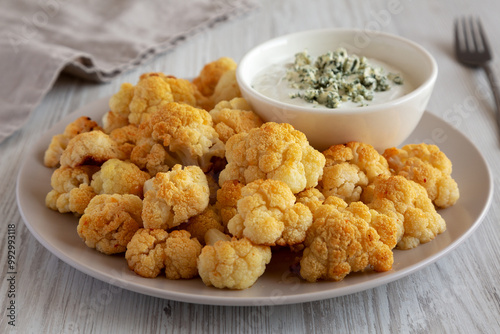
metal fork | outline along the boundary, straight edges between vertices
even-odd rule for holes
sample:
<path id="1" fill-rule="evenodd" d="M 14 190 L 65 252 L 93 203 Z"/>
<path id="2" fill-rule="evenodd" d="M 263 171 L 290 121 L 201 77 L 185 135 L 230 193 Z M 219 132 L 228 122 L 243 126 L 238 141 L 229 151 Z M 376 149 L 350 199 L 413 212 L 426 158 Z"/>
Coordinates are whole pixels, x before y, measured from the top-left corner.
<path id="1" fill-rule="evenodd" d="M 471 17 L 468 19 L 464 18 L 455 20 L 454 28 L 455 32 L 455 52 L 458 60 L 466 66 L 477 68 L 481 68 L 485 71 L 492 90 L 496 105 L 496 118 L 497 124 L 500 130 L 500 99 L 499 84 L 490 65 L 490 61 L 492 60 L 492 54 L 486 37 L 479 19 L 475 19 Z"/>

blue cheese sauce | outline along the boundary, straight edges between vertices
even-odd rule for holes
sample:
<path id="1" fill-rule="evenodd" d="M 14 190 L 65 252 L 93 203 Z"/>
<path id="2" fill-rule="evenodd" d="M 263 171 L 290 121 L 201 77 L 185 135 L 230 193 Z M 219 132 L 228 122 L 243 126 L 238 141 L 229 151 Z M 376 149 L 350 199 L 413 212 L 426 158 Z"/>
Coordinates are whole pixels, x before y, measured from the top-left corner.
<path id="1" fill-rule="evenodd" d="M 410 84 L 404 81 L 400 71 L 383 62 L 347 54 L 346 49 L 340 48 L 333 52 L 328 52 L 314 59 L 305 51 L 296 54 L 294 58 L 288 59 L 285 62 L 271 65 L 258 73 L 252 83 L 253 88 L 267 97 L 286 103 L 300 106 L 331 109 L 340 108 L 348 108 L 378 104 L 393 100 L 410 92 L 412 88 Z"/>

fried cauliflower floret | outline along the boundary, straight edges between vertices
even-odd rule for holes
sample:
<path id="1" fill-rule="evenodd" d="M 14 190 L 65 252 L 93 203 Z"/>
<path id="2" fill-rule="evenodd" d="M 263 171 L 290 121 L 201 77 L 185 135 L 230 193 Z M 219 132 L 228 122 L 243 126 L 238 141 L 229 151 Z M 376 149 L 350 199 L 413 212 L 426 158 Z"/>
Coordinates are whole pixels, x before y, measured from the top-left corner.
<path id="1" fill-rule="evenodd" d="M 392 176 L 386 179 L 378 178 L 374 183 L 374 189 L 373 200 L 369 205 L 370 208 L 389 216 L 392 211 L 403 222 L 402 235 L 397 244 L 397 248 L 402 249 L 409 249 L 432 240 L 439 234 L 446 230 L 446 224 L 444 220 L 436 211 L 424 188 L 418 184 L 401 176 Z"/>
<path id="2" fill-rule="evenodd" d="M 218 230 L 210 230 L 207 245 L 203 248 L 198 260 L 198 268 L 199 274 L 203 281 L 208 286 L 213 286 L 220 289 L 245 289 L 251 287 L 264 272 L 267 264 L 271 261 L 271 250 L 269 246 L 255 245 L 246 238 L 240 239 L 233 238 L 231 239 Z"/>
<path id="3" fill-rule="evenodd" d="M 445 208 L 455 204 L 459 197 L 459 190 L 456 181 L 451 177 L 452 169 L 452 163 L 442 151 L 435 145 L 423 144 L 412 144 L 403 146 L 401 149 L 394 148 L 390 148 L 385 151 L 383 155 L 387 159 L 390 168 L 394 170 L 395 174 L 403 176 L 408 179 L 416 182 L 425 188 L 429 197 L 437 207 Z"/>
<path id="4" fill-rule="evenodd" d="M 194 78 L 192 82 L 197 88 L 200 93 L 204 96 L 208 97 L 214 94 L 215 89 L 222 75 L 226 72 L 231 70 L 235 70 L 237 66 L 236 62 L 230 58 L 226 57 L 222 57 L 215 61 L 206 64 L 200 72 L 198 77 Z"/>
<path id="5" fill-rule="evenodd" d="M 136 125 L 130 124 L 125 126 L 117 128 L 113 130 L 109 133 L 110 138 L 115 141 L 118 145 L 118 149 L 122 152 L 122 159 L 129 160 L 132 151 L 140 137 L 140 133 L 139 129 Z"/>
<path id="6" fill-rule="evenodd" d="M 232 235 L 238 238 L 246 237 L 255 244 L 268 245 L 278 245 L 282 246 L 289 245 L 295 245 L 303 242 L 307 231 L 312 222 L 312 215 L 309 209 L 304 205 L 300 203 L 295 203 L 296 198 L 288 186 L 283 182 L 270 179 L 265 180 L 257 180 L 250 183 L 241 189 L 241 198 L 237 203 L 237 213 L 228 223 L 227 228 Z"/>
<path id="7" fill-rule="evenodd" d="M 220 140 L 216 131 L 212 126 L 212 120 L 208 112 L 188 105 L 173 102 L 159 108 L 157 112 L 151 115 L 151 118 L 140 126 L 141 136 L 131 155 L 131 160 L 141 168 L 147 168 L 150 173 L 166 170 L 176 164 L 200 166 L 205 172 L 211 168 L 212 158 L 223 158 L 225 150 L 224 144 Z"/>
<path id="8" fill-rule="evenodd" d="M 190 233 L 194 237 L 202 244 L 205 244 L 205 234 L 211 229 L 215 229 L 224 232 L 224 227 L 222 224 L 221 218 L 213 206 L 208 206 L 203 212 L 197 215 L 190 218 L 184 229 Z"/>
<path id="9" fill-rule="evenodd" d="M 184 103 L 192 106 L 196 106 L 196 96 L 195 87 L 190 81 L 172 76 L 163 76 L 164 81 L 169 84 L 172 92 L 173 98 L 173 102 Z"/>
<path id="10" fill-rule="evenodd" d="M 140 124 L 150 118 L 151 114 L 155 112 L 158 108 L 167 103 L 175 101 L 174 99 L 170 85 L 163 79 L 163 75 L 156 73 L 146 73 L 141 75 L 139 81 L 134 89 L 134 95 L 129 104 L 130 113 L 128 117 L 130 124 Z"/>
<path id="11" fill-rule="evenodd" d="M 168 237 L 168 232 L 163 229 L 152 229 L 140 228 L 133 236 L 127 246 L 127 249 L 125 255 L 129 268 L 142 277 L 152 278 L 157 277 L 165 266 L 165 255 L 164 246 L 165 242 Z"/>
<path id="12" fill-rule="evenodd" d="M 84 210 L 92 198 L 96 195 L 93 189 L 90 185 L 93 174 L 99 169 L 97 166 L 79 166 L 74 168 L 68 167 L 60 167 L 54 171 L 51 177 L 51 185 L 52 189 L 47 195 L 45 200 L 47 208 L 64 213 L 71 212 L 79 214 L 83 214 Z"/>
<path id="13" fill-rule="evenodd" d="M 325 196 L 316 188 L 307 188 L 297 194 L 296 195 L 296 201 L 297 203 L 301 203 L 308 207 L 312 214 L 314 214 L 315 210 L 320 206 L 322 205 L 325 200 Z"/>
<path id="14" fill-rule="evenodd" d="M 197 276 L 197 259 L 201 252 L 202 245 L 186 231 L 174 231 L 170 233 L 162 229 L 154 229 L 140 228 L 133 236 L 127 247 L 125 255 L 129 268 L 142 277 L 152 278 L 157 277 L 164 269 L 166 278 L 171 279 L 188 279 Z"/>
<path id="15" fill-rule="evenodd" d="M 226 142 L 226 158 L 228 163 L 219 176 L 219 185 L 229 180 L 237 180 L 245 184 L 260 179 L 270 179 L 279 180 L 287 184 L 291 189 L 293 193 L 297 193 L 308 187 L 315 187 L 322 175 L 325 162 L 325 158 L 321 153 L 310 146 L 305 135 L 288 124 L 281 124 L 269 122 L 264 124 L 259 128 L 252 129 L 247 133 L 240 133 L 233 136 Z"/>
<path id="16" fill-rule="evenodd" d="M 168 229 L 177 226 L 186 221 L 190 218 L 201 213 L 207 208 L 209 201 L 209 190 L 206 177 L 202 170 L 196 166 L 189 166 L 184 168 L 180 165 L 175 165 L 170 172 L 163 173 L 159 173 L 153 178 L 147 181 L 144 186 L 145 193 L 142 216 L 145 228 L 157 228 Z"/>
<path id="17" fill-rule="evenodd" d="M 359 201 L 363 190 L 368 184 L 368 179 L 365 173 L 362 172 L 357 165 L 354 165 L 347 162 L 344 162 L 325 167 L 322 179 L 320 182 L 320 188 L 325 197 L 332 196 L 337 196 L 349 203 Z"/>
<path id="18" fill-rule="evenodd" d="M 260 117 L 253 112 L 247 101 L 243 98 L 235 98 L 229 101 L 221 101 L 209 112 L 214 124 L 214 127 L 220 138 L 225 144 L 229 138 L 235 134 L 243 132 L 247 132 L 253 128 L 259 128 L 263 123 Z"/>
<path id="19" fill-rule="evenodd" d="M 165 242 L 164 248 L 165 256 L 165 274 L 167 279 L 189 279 L 198 275 L 197 263 L 197 259 L 201 252 L 202 248 L 201 243 L 195 238 L 191 238 L 190 232 L 183 230 L 172 231 L 169 235 Z"/>
<path id="20" fill-rule="evenodd" d="M 140 198 L 134 195 L 125 194 L 125 195 L 114 194 L 112 195 L 105 194 L 94 196 L 80 218 L 77 230 L 78 235 L 80 236 L 88 247 L 93 248 L 105 254 L 113 254 L 125 252 L 127 245 L 138 229 L 142 227 L 142 221 L 141 217 L 142 207 L 142 202 Z"/>
<path id="21" fill-rule="evenodd" d="M 231 218 L 233 218 L 237 213 L 237 203 L 241 196 L 241 189 L 243 188 L 243 184 L 235 180 L 231 180 L 223 183 L 221 187 L 217 192 L 217 201 L 215 206 L 219 212 L 223 225 L 226 227 Z"/>
<path id="22" fill-rule="evenodd" d="M 123 152 L 120 151 L 118 144 L 102 131 L 92 131 L 79 134 L 70 140 L 66 148 L 63 152 L 60 159 L 61 166 L 74 167 L 84 165 L 100 165 L 106 161 L 115 158 L 119 159 L 123 158 Z"/>
<path id="23" fill-rule="evenodd" d="M 66 148 L 70 140 L 77 135 L 81 133 L 88 132 L 95 130 L 99 130 L 100 128 L 96 122 L 85 116 L 81 116 L 73 122 L 67 125 L 63 133 L 53 136 L 51 142 L 44 155 L 44 163 L 46 167 L 57 167 L 59 164 L 61 155 Z"/>
<path id="24" fill-rule="evenodd" d="M 362 271 L 370 267 L 377 271 L 387 271 L 392 268 L 393 260 L 393 253 L 387 245 L 381 242 L 378 234 L 375 229 L 370 226 L 369 221 L 371 215 L 367 206 L 359 202 L 353 203 L 349 206 L 338 197 L 333 203 L 320 206 L 314 213 L 314 222 L 307 232 L 303 256 L 300 261 L 300 275 L 309 282 L 314 282 L 321 280 L 339 281 L 352 272 Z"/>
<path id="25" fill-rule="evenodd" d="M 357 201 L 361 199 L 364 201 L 363 192 L 375 179 L 378 175 L 390 176 L 390 172 L 387 161 L 371 145 L 357 142 L 350 142 L 346 144 L 341 144 L 332 146 L 323 152 L 326 160 L 323 176 L 318 188 L 327 196 L 339 196 L 349 203 Z"/>
<path id="26" fill-rule="evenodd" d="M 242 96 L 236 77 L 236 70 L 229 70 L 224 73 L 221 77 L 215 88 L 213 95 L 210 97 L 210 101 L 213 107 L 221 101 L 229 101 L 235 98 L 238 98 Z"/>
<path id="27" fill-rule="evenodd" d="M 99 194 L 132 194 L 142 198 L 143 196 L 143 188 L 144 184 L 150 177 L 149 173 L 140 170 L 135 164 L 116 159 L 110 159 L 104 163 L 99 171 L 95 173 L 92 177 L 91 185 L 95 192 Z"/>

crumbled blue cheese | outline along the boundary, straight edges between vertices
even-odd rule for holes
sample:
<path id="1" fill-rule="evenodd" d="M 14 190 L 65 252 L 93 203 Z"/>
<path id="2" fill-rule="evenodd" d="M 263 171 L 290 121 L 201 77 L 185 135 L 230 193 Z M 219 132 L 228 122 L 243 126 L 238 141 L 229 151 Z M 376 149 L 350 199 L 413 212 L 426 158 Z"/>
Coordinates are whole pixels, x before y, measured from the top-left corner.
<path id="1" fill-rule="evenodd" d="M 330 108 L 338 108 L 342 102 L 352 101 L 357 103 L 361 106 L 366 105 L 366 101 L 373 100 L 375 92 L 388 91 L 392 84 L 403 85 L 403 78 L 398 74 L 391 73 L 385 74 L 383 68 L 371 66 L 365 57 L 359 57 L 355 55 L 348 55 L 344 48 L 339 48 L 334 52 L 330 51 L 314 59 L 305 51 L 296 54 L 294 63 L 286 70 L 286 78 L 291 88 L 300 90 L 290 94 L 290 98 L 299 98 L 311 103 L 320 104 Z"/>

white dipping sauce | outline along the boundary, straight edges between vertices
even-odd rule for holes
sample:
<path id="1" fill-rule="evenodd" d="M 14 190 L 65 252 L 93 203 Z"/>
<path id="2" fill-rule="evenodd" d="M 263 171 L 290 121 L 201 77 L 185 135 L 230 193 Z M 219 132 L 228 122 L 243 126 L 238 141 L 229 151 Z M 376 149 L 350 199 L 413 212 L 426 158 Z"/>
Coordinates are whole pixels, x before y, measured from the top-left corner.
<path id="1" fill-rule="evenodd" d="M 284 103 L 306 107 L 311 107 L 324 109 L 333 111 L 337 109 L 359 107 L 362 105 L 358 102 L 348 101 L 344 101 L 336 108 L 328 108 L 322 104 L 308 102 L 301 98 L 291 98 L 290 95 L 302 90 L 295 88 L 291 88 L 290 83 L 286 78 L 287 69 L 294 61 L 292 57 L 286 61 L 280 63 L 272 64 L 258 73 L 253 80 L 252 87 L 260 93 L 272 99 L 280 101 Z M 406 76 L 400 70 L 380 61 L 368 58 L 368 63 L 373 67 L 382 67 L 385 73 L 399 73 L 404 79 L 404 84 L 397 84 L 391 83 L 391 88 L 385 91 L 373 92 L 373 100 L 363 100 L 363 105 L 372 105 L 381 104 L 398 98 L 405 95 L 413 90 L 413 87 Z"/>

